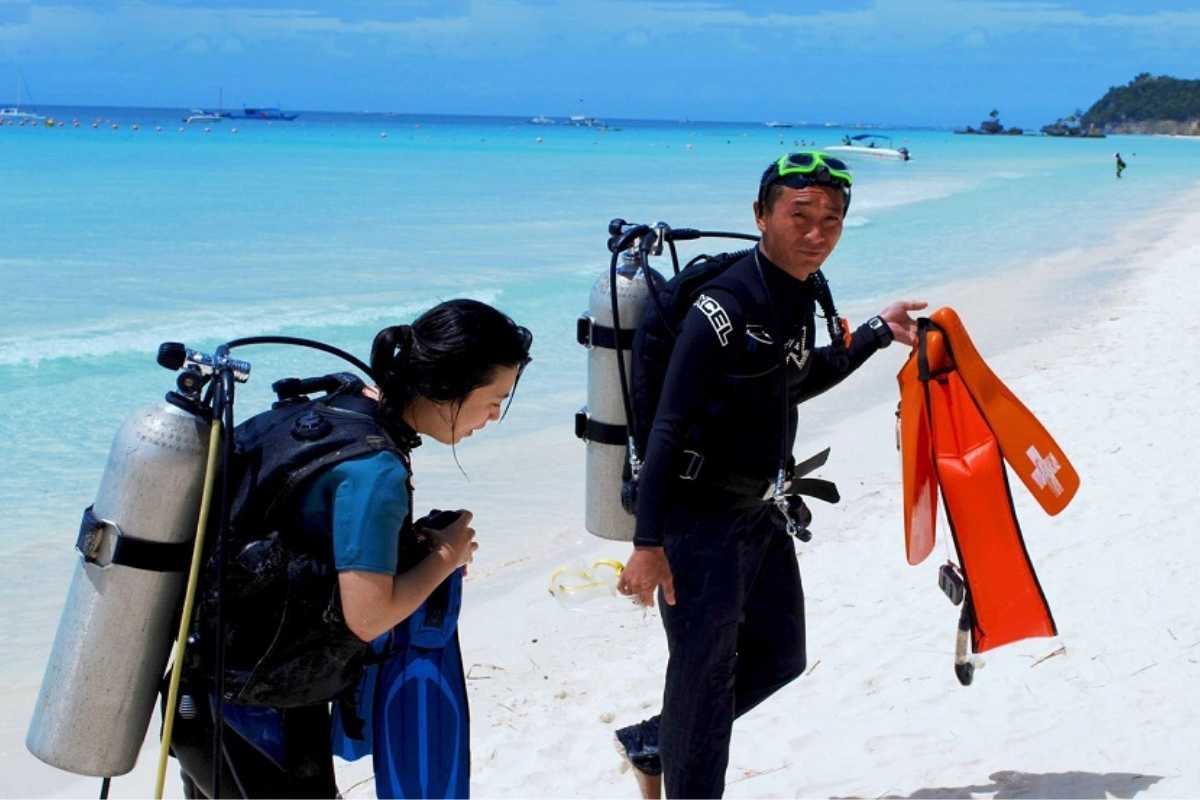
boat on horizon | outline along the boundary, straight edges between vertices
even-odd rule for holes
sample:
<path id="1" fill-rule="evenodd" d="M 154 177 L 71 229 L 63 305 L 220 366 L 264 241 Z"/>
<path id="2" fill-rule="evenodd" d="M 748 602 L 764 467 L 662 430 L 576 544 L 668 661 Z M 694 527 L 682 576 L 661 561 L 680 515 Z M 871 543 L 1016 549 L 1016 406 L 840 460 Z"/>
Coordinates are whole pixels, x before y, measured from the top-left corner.
<path id="1" fill-rule="evenodd" d="M 764 124 L 770 128 L 789 128 L 793 127 L 792 123 L 777 121 L 769 121 Z"/>
<path id="2" fill-rule="evenodd" d="M 20 109 L 22 96 L 23 80 L 18 72 L 16 102 L 14 106 L 4 108 L 0 108 L 0 122 L 7 121 L 23 125 L 28 122 L 32 122 L 36 123 L 45 121 L 47 118 L 43 115 L 28 111 L 24 111 Z"/>
<path id="3" fill-rule="evenodd" d="M 17 106 L 0 109 L 0 120 L 7 120 L 17 122 L 21 124 L 28 122 L 38 122 L 45 121 L 47 117 L 31 112 L 23 111 Z"/>
<path id="4" fill-rule="evenodd" d="M 206 122 L 220 122 L 227 116 L 226 112 L 215 111 L 200 109 L 192 109 L 187 116 L 183 118 L 183 122 L 187 124 Z"/>
<path id="5" fill-rule="evenodd" d="M 893 148 L 891 137 L 877 134 L 861 134 L 853 136 L 844 136 L 841 145 L 825 147 L 823 151 L 849 156 L 866 156 L 904 161 L 911 161 L 911 156 L 907 147 Z M 877 142 L 886 142 L 886 146 L 880 146 Z"/>
<path id="6" fill-rule="evenodd" d="M 277 121 L 291 121 L 297 118 L 298 114 L 285 112 L 276 107 L 244 107 L 242 112 L 232 112 L 226 115 L 230 118 L 237 119 L 247 119 Z"/>
<path id="7" fill-rule="evenodd" d="M 540 114 L 529 119 L 529 124 L 542 125 L 553 125 L 557 122 L 552 118 Z"/>

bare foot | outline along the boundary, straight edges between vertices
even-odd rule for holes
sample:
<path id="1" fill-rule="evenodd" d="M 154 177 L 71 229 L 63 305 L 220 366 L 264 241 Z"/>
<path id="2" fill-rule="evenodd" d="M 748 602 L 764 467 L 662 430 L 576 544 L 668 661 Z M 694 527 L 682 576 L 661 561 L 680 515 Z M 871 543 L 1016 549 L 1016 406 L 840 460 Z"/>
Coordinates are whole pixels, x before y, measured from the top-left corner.
<path id="1" fill-rule="evenodd" d="M 643 800 L 660 800 L 662 793 L 662 779 L 661 775 L 651 775 L 640 770 L 635 767 L 631 767 L 633 773 Z"/>

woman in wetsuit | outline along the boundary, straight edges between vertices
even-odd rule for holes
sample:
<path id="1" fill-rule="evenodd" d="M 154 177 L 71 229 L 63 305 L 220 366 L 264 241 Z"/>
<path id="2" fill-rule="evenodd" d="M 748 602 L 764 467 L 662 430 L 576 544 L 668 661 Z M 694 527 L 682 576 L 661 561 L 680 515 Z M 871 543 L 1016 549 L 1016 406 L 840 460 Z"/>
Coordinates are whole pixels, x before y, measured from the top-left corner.
<path id="1" fill-rule="evenodd" d="M 271 463 L 282 462 L 280 485 L 297 484 L 272 516 L 255 520 L 264 533 L 227 541 L 224 613 L 224 695 L 220 769 L 214 769 L 215 673 L 201 643 L 185 674 L 185 695 L 172 740 L 188 797 L 213 797 L 218 771 L 221 797 L 337 797 L 332 760 L 330 702 L 337 693 L 339 753 L 353 758 L 374 750 L 380 797 L 444 792 L 464 797 L 469 771 L 466 706 L 456 632 L 462 570 L 477 549 L 470 511 L 441 512 L 414 522 L 409 453 L 425 436 L 451 446 L 502 416 L 530 354 L 531 333 L 494 308 L 468 299 L 440 303 L 411 323 L 380 330 L 372 346 L 373 388 L 355 382 L 301 407 L 282 404 L 238 427 L 239 458 L 265 473 Z M 444 786 L 410 787 L 396 761 L 401 733 L 411 738 L 422 719 L 427 727 L 454 727 L 453 752 L 430 754 Z M 417 718 L 405 701 L 405 686 L 418 644 L 426 662 L 452 690 L 443 715 Z M 256 565 L 279 563 L 283 596 L 256 587 L 259 573 L 245 565 L 252 554 Z M 199 614 L 194 628 L 202 644 L 209 629 Z M 234 509 L 235 531 L 239 512 L 255 505 L 250 499 Z M 362 453 L 342 460 L 328 453 L 353 453 Z"/>

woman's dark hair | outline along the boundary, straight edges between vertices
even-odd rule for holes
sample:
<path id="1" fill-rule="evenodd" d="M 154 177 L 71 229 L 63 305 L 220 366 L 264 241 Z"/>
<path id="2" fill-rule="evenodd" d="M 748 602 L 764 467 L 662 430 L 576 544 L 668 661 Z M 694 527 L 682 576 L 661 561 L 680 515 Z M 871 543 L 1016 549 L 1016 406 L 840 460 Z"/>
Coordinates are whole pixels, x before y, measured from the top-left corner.
<path id="1" fill-rule="evenodd" d="M 531 332 L 503 313 L 484 303 L 468 299 L 456 299 L 443 302 L 424 313 L 411 324 L 385 328 L 376 335 L 371 350 L 371 368 L 382 394 L 382 416 L 395 422 L 416 397 L 444 403 L 461 403 L 473 390 L 490 382 L 498 367 L 515 366 L 521 369 L 530 361 Z"/>

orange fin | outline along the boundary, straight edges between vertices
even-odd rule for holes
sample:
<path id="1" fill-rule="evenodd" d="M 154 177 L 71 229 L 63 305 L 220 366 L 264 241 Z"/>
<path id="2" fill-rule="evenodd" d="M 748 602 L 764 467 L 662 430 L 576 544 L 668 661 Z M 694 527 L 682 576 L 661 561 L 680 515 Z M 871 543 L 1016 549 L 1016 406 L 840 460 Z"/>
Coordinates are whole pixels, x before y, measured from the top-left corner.
<path id="1" fill-rule="evenodd" d="M 906 554 L 907 562 L 913 565 L 921 563 L 934 548 L 937 508 L 937 484 L 932 455 L 933 451 L 924 386 L 919 379 L 915 355 L 908 360 L 897 377 L 900 385 L 899 432 L 903 480 L 903 506 Z"/>
<path id="2" fill-rule="evenodd" d="M 1057 630 L 1025 547 L 1011 499 L 999 443 L 957 371 L 950 371 L 927 382 L 936 473 L 972 606 L 972 640 L 974 652 L 982 652 L 1023 638 L 1056 635 Z"/>
<path id="3" fill-rule="evenodd" d="M 957 372 L 995 435 L 1006 461 L 1046 512 L 1053 516 L 1064 509 L 1078 490 L 1080 479 L 1064 452 L 1037 419 L 988 367 L 976 349 L 957 314 L 948 306 L 933 312 L 931 318 L 945 333 Z"/>

